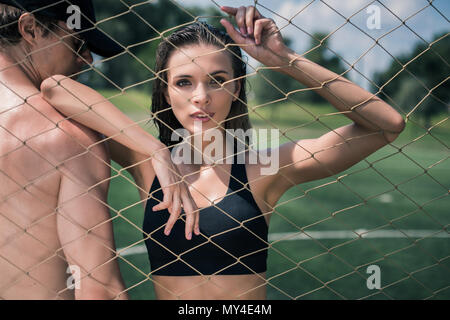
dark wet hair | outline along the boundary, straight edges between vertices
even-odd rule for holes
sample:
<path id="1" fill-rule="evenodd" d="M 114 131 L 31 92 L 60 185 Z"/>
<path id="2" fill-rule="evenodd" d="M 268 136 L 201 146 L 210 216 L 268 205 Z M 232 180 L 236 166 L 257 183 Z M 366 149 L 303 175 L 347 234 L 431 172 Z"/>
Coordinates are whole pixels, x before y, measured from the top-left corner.
<path id="1" fill-rule="evenodd" d="M 19 31 L 18 26 L 18 20 L 22 14 L 26 13 L 26 11 L 19 9 L 15 7 L 3 4 L 0 4 L 0 49 L 10 46 L 17 45 L 22 40 L 22 36 Z M 59 21 L 36 13 L 33 14 L 38 22 L 37 24 L 43 31 L 43 37 L 48 36 L 50 30 L 53 31 L 57 28 L 53 25 Z"/>
<path id="2" fill-rule="evenodd" d="M 237 100 L 232 103 L 230 111 L 226 121 L 221 125 L 226 129 L 242 129 L 245 131 L 251 128 L 250 120 L 248 115 L 246 91 L 246 64 L 242 59 L 242 55 L 241 50 L 226 33 L 206 23 L 201 22 L 197 22 L 176 31 L 166 38 L 159 44 L 156 55 L 156 59 L 155 72 L 159 75 L 153 86 L 152 103 L 152 112 L 154 116 L 153 120 L 159 131 L 159 140 L 169 147 L 179 142 L 171 140 L 172 131 L 183 128 L 183 127 L 176 118 L 171 107 L 167 102 L 164 94 L 167 87 L 167 63 L 172 53 L 178 48 L 185 46 L 196 44 L 203 44 L 212 45 L 221 49 L 225 47 L 231 59 L 234 74 L 232 78 L 239 78 L 241 86 Z"/>

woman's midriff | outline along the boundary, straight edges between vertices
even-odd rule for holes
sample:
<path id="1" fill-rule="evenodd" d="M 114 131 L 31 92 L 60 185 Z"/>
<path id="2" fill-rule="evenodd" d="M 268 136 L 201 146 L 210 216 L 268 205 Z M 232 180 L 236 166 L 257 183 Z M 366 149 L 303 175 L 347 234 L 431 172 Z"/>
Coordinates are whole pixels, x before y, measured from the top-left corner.
<path id="1" fill-rule="evenodd" d="M 187 300 L 262 300 L 266 299 L 266 287 L 265 272 L 260 274 L 244 275 L 223 275 L 201 276 L 153 276 L 155 290 L 157 299 L 164 300 L 172 300 L 176 299 Z"/>

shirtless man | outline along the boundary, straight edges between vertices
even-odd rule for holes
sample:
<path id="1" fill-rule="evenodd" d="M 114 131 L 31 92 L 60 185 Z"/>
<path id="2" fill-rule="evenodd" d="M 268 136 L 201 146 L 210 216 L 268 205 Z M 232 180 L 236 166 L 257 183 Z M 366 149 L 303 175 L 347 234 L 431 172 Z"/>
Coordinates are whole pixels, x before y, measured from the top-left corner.
<path id="1" fill-rule="evenodd" d="M 127 298 L 116 257 L 112 226 L 106 201 L 110 175 L 109 156 L 103 144 L 96 144 L 99 140 L 98 134 L 74 122 L 67 120 L 40 97 L 39 85 L 47 75 L 60 73 L 71 75 L 80 71 L 85 63 L 92 63 L 91 53 L 80 38 L 69 36 L 73 33 L 57 15 L 61 10 L 54 8 L 33 15 L 19 8 L 31 9 L 27 6 L 34 3 L 42 5 L 49 1 L 6 1 L 0 0 L 0 215 L 0 299 L 102 299 Z M 103 55 L 116 55 L 117 49 L 105 42 Z"/>
<path id="2" fill-rule="evenodd" d="M 91 51 L 106 57 L 120 53 L 121 48 L 92 26 L 96 22 L 92 1 L 71 0 L 70 3 L 52 0 L 0 0 L 0 261 L 0 299 L 126 299 L 127 295 L 120 274 L 107 202 L 107 194 L 110 176 L 110 156 L 104 144 L 100 144 L 98 134 L 76 122 L 66 119 L 42 98 L 39 89 L 44 78 L 57 74 L 72 76 L 78 74 L 86 64 L 92 64 Z M 192 201 L 186 187 L 179 184 L 170 159 L 170 152 L 155 138 L 141 134 L 140 138 L 144 137 L 142 153 L 153 156 L 151 162 L 159 167 L 158 173 L 165 182 L 164 199 L 157 207 L 169 209 L 173 215 L 167 224 L 169 230 L 181 212 L 181 202 L 184 206 L 191 228 L 198 224 L 198 216 L 193 213 Z M 79 13 L 79 27 L 73 15 Z M 127 141 L 126 133 L 117 140 Z"/>

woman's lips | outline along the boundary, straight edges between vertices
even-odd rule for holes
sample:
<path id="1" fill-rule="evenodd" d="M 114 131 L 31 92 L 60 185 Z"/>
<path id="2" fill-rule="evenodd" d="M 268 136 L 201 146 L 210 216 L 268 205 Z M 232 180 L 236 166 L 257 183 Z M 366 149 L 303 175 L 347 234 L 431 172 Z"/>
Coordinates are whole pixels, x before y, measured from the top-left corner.
<path id="1" fill-rule="evenodd" d="M 206 113 L 198 112 L 191 115 L 191 117 L 196 121 L 207 122 L 211 120 L 211 119 L 214 115 L 214 113 Z"/>

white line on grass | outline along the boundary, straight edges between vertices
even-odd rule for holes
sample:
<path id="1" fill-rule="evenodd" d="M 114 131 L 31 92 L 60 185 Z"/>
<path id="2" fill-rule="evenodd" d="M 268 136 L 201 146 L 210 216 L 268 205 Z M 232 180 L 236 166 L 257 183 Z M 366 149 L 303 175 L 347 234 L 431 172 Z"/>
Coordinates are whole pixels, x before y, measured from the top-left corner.
<path id="1" fill-rule="evenodd" d="M 450 238 L 450 234 L 446 231 L 442 230 L 382 230 L 369 231 L 364 229 L 358 229 L 354 231 L 347 230 L 337 231 L 338 230 L 323 231 L 286 232 L 269 234 L 269 242 L 282 241 L 324 239 L 350 239 L 359 237 L 364 238 L 412 238 Z M 117 250 L 121 256 L 125 256 L 148 253 L 147 252 L 145 245 L 137 245 L 124 250 L 123 248 Z"/>

